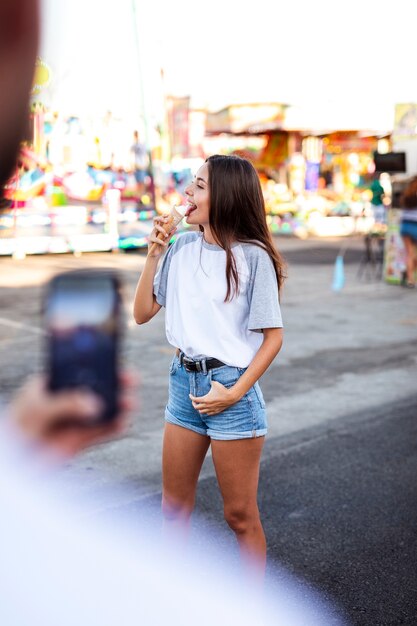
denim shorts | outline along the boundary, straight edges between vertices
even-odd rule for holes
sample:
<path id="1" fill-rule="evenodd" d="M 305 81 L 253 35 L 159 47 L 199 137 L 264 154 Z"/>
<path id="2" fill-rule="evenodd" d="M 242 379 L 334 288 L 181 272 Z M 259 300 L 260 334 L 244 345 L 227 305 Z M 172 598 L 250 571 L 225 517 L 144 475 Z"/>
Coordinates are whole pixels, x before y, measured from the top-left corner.
<path id="1" fill-rule="evenodd" d="M 193 407 L 189 394 L 196 396 L 203 396 L 210 391 L 212 381 L 216 381 L 227 387 L 233 386 L 246 369 L 228 366 L 209 369 L 206 374 L 202 372 L 188 372 L 180 361 L 179 357 L 175 356 L 170 367 L 169 398 L 165 413 L 165 418 L 167 422 L 184 427 L 216 440 L 230 440 L 259 437 L 267 434 L 267 423 L 264 399 L 258 382 L 236 403 L 220 413 L 210 416 L 201 414 Z"/>
<path id="2" fill-rule="evenodd" d="M 416 243 L 417 241 L 417 221 L 411 221 L 404 220 L 401 224 L 400 228 L 400 232 L 401 236 L 407 236 L 414 240 Z"/>

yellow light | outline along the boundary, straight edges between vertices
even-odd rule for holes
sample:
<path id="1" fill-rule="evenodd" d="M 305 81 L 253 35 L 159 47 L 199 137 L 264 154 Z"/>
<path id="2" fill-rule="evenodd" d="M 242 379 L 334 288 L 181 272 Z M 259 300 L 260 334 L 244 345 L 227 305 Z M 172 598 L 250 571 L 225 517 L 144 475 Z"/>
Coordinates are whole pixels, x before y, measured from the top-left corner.
<path id="1" fill-rule="evenodd" d="M 45 88 L 49 85 L 51 78 L 51 71 L 48 65 L 39 57 L 36 59 L 35 68 L 34 79 L 31 91 L 32 95 L 37 95 Z"/>

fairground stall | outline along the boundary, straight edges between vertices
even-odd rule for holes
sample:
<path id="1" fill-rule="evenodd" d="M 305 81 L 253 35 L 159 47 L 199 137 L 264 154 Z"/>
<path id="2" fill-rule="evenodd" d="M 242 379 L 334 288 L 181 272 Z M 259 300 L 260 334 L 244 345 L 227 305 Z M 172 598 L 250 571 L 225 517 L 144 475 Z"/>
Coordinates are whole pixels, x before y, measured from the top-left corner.
<path id="1" fill-rule="evenodd" d="M 271 231 L 280 234 L 294 234 L 301 237 L 316 236 L 340 236 L 369 232 L 376 224 L 370 204 L 372 194 L 369 188 L 374 168 L 373 159 L 374 150 L 389 150 L 389 136 L 386 131 L 379 131 L 362 129 L 346 130 L 312 127 L 303 124 L 301 119 L 291 121 L 288 114 L 292 107 L 272 103 L 267 105 L 235 105 L 209 115 L 207 122 L 207 133 L 212 136 L 221 135 L 246 137 L 249 147 L 254 137 L 263 140 L 257 151 L 248 152 L 260 175 L 266 202 L 266 209 Z"/>

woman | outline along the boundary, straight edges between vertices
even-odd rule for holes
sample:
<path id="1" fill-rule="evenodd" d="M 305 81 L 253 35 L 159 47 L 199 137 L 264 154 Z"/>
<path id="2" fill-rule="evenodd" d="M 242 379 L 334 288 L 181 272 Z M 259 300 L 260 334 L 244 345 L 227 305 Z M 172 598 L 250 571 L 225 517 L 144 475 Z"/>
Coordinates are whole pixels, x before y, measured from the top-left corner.
<path id="1" fill-rule="evenodd" d="M 283 261 L 274 247 L 266 223 L 264 202 L 258 176 L 249 161 L 235 156 L 215 156 L 208 158 L 199 170 L 194 181 L 185 190 L 188 202 L 186 217 L 188 224 L 199 226 L 199 231 L 184 233 L 170 248 L 155 279 L 158 260 L 168 243 L 162 225 L 167 218 L 157 218 L 149 241 L 160 244 L 157 251 L 149 247 L 147 259 L 135 293 L 134 316 L 138 325 L 149 321 L 162 306 L 166 306 L 166 332 L 168 341 L 177 348 L 170 370 L 169 397 L 165 415 L 166 420 L 163 449 L 163 512 L 166 524 L 187 527 L 193 508 L 198 477 L 210 444 L 217 478 L 224 503 L 224 516 L 236 535 L 243 560 L 264 572 L 266 556 L 266 544 L 257 504 L 257 493 L 261 452 L 267 430 L 265 405 L 258 381 L 279 352 L 282 342 L 282 327 L 278 291 L 283 281 Z M 158 233 L 164 233 L 164 242 L 157 238 Z"/>
<path id="2" fill-rule="evenodd" d="M 405 287 L 414 288 L 415 286 L 417 263 L 416 247 L 417 243 L 417 177 L 413 177 L 402 194 L 401 205 L 403 208 L 401 219 L 400 232 L 404 245 L 406 254 L 406 269 L 403 284 Z"/>

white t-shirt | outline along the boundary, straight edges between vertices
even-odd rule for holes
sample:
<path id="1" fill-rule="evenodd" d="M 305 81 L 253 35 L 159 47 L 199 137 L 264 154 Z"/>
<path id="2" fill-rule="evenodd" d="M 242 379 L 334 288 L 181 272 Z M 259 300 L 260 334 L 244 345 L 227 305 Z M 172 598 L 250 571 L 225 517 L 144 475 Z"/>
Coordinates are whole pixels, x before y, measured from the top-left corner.
<path id="1" fill-rule="evenodd" d="M 228 365 L 245 368 L 249 365 L 263 341 L 262 330 L 266 328 L 282 328 L 282 321 L 278 297 L 278 284 L 273 264 L 267 252 L 255 244 L 239 243 L 232 248 L 239 276 L 239 294 L 225 303 L 227 289 L 226 272 L 226 253 L 221 247 L 207 243 L 200 232 L 189 232 L 180 236 L 167 252 L 154 282 L 154 293 L 159 304 L 166 307 L 166 335 L 170 344 L 181 349 L 188 356 L 194 358 L 206 357 L 218 359 Z"/>

